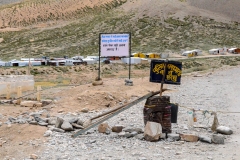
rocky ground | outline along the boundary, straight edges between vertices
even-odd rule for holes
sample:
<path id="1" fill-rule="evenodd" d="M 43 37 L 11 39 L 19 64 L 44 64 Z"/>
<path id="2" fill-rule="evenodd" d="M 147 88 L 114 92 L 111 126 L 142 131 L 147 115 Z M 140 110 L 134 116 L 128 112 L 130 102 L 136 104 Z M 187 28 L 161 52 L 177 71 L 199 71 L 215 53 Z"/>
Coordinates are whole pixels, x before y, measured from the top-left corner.
<path id="1" fill-rule="evenodd" d="M 176 140 L 171 134 L 167 140 L 164 135 L 158 142 L 149 142 L 144 140 L 142 131 L 144 130 L 143 115 L 143 107 L 146 101 L 143 101 L 114 117 L 106 121 L 110 127 L 120 125 L 124 127 L 123 132 L 117 133 L 109 131 L 106 133 L 99 133 L 97 127 L 91 129 L 84 134 L 74 138 L 71 137 L 77 130 L 69 132 L 54 128 L 54 125 L 49 125 L 50 121 L 48 119 L 48 127 L 28 124 L 17 125 L 9 123 L 9 121 L 17 121 L 27 119 L 27 117 L 33 121 L 33 116 L 41 113 L 43 120 L 50 116 L 49 107 L 57 104 L 51 104 L 43 109 L 36 109 L 31 113 L 28 111 L 26 116 L 16 118 L 12 119 L 8 117 L 8 124 L 4 123 L 6 117 L 2 108 L 1 122 L 2 120 L 1 133 L 8 134 L 11 129 L 16 132 L 15 137 L 7 138 L 7 136 L 1 134 L 1 145 L 0 150 L 2 154 L 2 159 L 27 159 L 31 158 L 46 159 L 204 159 L 239 159 L 240 131 L 238 121 L 240 117 L 238 105 L 239 105 L 239 87 L 238 83 L 240 80 L 239 76 L 234 76 L 240 72 L 240 67 L 236 66 L 205 73 L 191 74 L 182 78 L 182 84 L 178 86 L 169 85 L 168 88 L 175 90 L 163 93 L 171 97 L 171 102 L 179 104 L 178 123 L 172 125 L 172 133 L 183 134 L 193 134 L 199 137 L 205 137 L 211 139 L 212 135 L 224 136 L 224 144 L 207 143 L 202 141 L 194 142 L 187 142 L 183 140 Z M 74 121 L 80 124 L 88 119 L 110 109 L 109 107 L 99 111 L 95 110 L 80 112 L 71 112 L 56 113 L 54 116 L 62 118 L 67 121 Z M 213 119 L 212 112 L 217 112 L 219 124 L 225 126 L 230 127 L 233 131 L 233 135 L 214 134 L 211 130 Z M 196 109 L 197 118 L 198 122 L 194 122 L 194 126 L 189 125 L 188 118 L 188 112 L 192 108 Z M 24 133 L 29 136 L 23 140 L 18 138 L 17 133 L 22 134 L 27 131 L 33 134 L 31 135 Z M 41 127 L 41 129 L 31 130 L 29 126 Z M 17 107 L 16 112 L 20 112 L 19 108 L 24 112 L 25 108 Z M 54 106 L 60 112 L 61 106 Z M 11 146 L 11 140 L 17 143 Z M 14 152 L 10 147 L 17 148 Z M 133 91 L 136 86 L 130 86 Z M 138 97 L 132 97 L 132 101 Z M 203 111 L 208 111 L 205 115 Z M 227 113 L 229 112 L 239 112 L 237 113 Z M 25 151 L 20 149 L 25 147 Z M 41 125 L 46 125 L 42 122 Z M 34 118 L 37 122 L 39 120 Z"/>

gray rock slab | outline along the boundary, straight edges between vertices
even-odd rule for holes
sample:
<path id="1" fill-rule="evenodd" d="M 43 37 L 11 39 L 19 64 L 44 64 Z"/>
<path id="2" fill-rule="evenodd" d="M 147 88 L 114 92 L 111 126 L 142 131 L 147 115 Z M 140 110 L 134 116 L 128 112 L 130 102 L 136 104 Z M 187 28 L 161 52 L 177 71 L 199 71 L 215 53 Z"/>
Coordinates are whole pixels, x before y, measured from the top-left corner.
<path id="1" fill-rule="evenodd" d="M 73 131 L 73 127 L 68 121 L 64 121 L 61 126 L 62 129 L 66 131 Z"/>
<path id="2" fill-rule="evenodd" d="M 64 130 L 63 129 L 54 127 L 55 128 L 51 128 L 52 131 L 64 133 L 66 131 Z"/>
<path id="3" fill-rule="evenodd" d="M 62 118 L 58 117 L 57 118 L 55 126 L 57 128 L 61 128 L 62 123 L 63 125 L 64 120 Z"/>

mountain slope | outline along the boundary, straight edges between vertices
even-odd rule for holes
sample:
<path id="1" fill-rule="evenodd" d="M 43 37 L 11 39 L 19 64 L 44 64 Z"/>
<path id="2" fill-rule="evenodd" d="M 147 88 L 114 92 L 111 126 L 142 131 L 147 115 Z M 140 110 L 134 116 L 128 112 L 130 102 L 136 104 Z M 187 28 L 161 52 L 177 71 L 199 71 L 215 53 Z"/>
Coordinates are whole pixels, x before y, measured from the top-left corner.
<path id="1" fill-rule="evenodd" d="M 174 52 L 178 52 L 182 49 L 192 49 L 197 48 L 205 50 L 217 47 L 229 47 L 236 46 L 240 44 L 240 27 L 238 17 L 239 11 L 229 11 L 227 6 L 223 13 L 218 10 L 219 6 L 215 4 L 214 0 L 210 0 L 208 5 L 217 6 L 212 8 L 207 7 L 201 3 L 194 3 L 194 1 L 174 0 L 103 0 L 99 1 L 95 0 L 45 0 L 39 1 L 33 0 L 29 0 L 21 3 L 1 6 L 0 10 L 1 16 L 6 15 L 0 19 L 5 19 L 4 24 L 2 20 L 2 30 L 0 30 L 0 37 L 3 41 L 0 45 L 0 55 L 5 59 L 34 56 L 62 56 L 66 55 L 70 56 L 79 55 L 97 55 L 98 51 L 98 37 L 99 33 L 124 32 L 132 32 L 132 52 L 155 52 L 160 53 L 169 50 Z M 20 13 L 26 18 L 15 18 Z M 12 14 L 13 8 L 17 8 L 16 13 Z M 232 0 L 236 5 L 240 2 Z M 45 6 L 52 6 L 46 10 Z M 221 5 L 225 6 L 222 0 Z M 18 30 L 13 33 L 13 29 Z M 9 19 L 7 24 L 6 19 Z M 40 16 L 42 18 L 35 18 Z"/>

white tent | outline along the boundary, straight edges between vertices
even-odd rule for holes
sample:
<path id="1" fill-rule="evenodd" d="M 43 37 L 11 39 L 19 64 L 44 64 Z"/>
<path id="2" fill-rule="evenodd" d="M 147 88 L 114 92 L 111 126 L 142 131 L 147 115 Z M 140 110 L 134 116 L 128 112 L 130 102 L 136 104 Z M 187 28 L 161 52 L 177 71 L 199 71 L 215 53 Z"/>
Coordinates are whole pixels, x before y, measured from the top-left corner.
<path id="1" fill-rule="evenodd" d="M 211 49 L 210 51 L 209 49 L 209 54 L 215 54 L 213 55 L 219 54 L 219 49 Z"/>

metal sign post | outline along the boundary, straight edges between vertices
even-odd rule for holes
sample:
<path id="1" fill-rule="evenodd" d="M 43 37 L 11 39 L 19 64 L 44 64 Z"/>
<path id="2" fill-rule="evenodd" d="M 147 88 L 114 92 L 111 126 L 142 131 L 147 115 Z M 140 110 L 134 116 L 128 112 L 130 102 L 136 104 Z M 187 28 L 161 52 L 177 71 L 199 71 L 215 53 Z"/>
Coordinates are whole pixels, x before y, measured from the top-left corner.
<path id="1" fill-rule="evenodd" d="M 169 59 L 166 59 L 164 65 L 164 71 L 161 83 L 160 92 L 160 98 L 162 96 L 162 92 L 163 86 L 165 79 L 166 75 L 166 71 L 168 60 Z"/>

